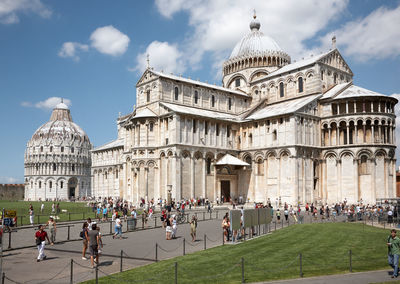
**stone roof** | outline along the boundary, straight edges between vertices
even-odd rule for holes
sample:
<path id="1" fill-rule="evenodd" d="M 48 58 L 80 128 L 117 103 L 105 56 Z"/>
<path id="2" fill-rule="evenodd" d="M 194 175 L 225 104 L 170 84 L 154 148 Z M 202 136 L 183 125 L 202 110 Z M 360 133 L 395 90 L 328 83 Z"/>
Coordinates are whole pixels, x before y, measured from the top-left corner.
<path id="1" fill-rule="evenodd" d="M 96 148 L 91 151 L 93 152 L 100 151 L 114 148 L 123 147 L 124 145 L 124 140 L 122 139 L 117 139 L 103 145 Z"/>

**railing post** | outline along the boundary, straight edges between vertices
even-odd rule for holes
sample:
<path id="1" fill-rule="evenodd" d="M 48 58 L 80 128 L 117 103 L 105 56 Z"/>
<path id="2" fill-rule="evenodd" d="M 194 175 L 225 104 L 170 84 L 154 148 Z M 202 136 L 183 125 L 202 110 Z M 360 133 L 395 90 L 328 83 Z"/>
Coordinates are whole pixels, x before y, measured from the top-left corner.
<path id="1" fill-rule="evenodd" d="M 67 239 L 69 242 L 70 238 L 70 225 L 68 225 Z"/>
<path id="2" fill-rule="evenodd" d="M 352 250 L 349 250 L 349 271 L 352 272 Z"/>
<path id="3" fill-rule="evenodd" d="M 38 213 L 37 218 L 37 224 L 40 224 L 40 215 Z"/>
<path id="4" fill-rule="evenodd" d="M 174 268 L 175 272 L 175 284 L 179 283 L 178 282 L 178 264 L 179 263 L 175 262 L 175 270 Z"/>
<path id="5" fill-rule="evenodd" d="M 2 282 L 0 283 L 5 284 L 5 272 L 3 272 L 2 275 Z"/>
<path id="6" fill-rule="evenodd" d="M 70 284 L 73 284 L 73 259 L 71 259 L 70 266 Z"/>
<path id="7" fill-rule="evenodd" d="M 158 243 L 156 243 L 155 248 L 155 259 L 157 263 L 158 261 Z"/>
<path id="8" fill-rule="evenodd" d="M 95 268 L 95 280 L 96 278 L 95 283 L 98 284 L 98 265 L 96 265 Z"/>
<path id="9" fill-rule="evenodd" d="M 11 249 L 11 229 L 9 232 L 9 240 L 8 249 Z"/>
<path id="10" fill-rule="evenodd" d="M 183 255 L 185 255 L 185 238 L 183 238 Z"/>
<path id="11" fill-rule="evenodd" d="M 123 268 L 123 250 L 121 250 L 120 255 L 120 272 L 122 272 Z"/>
<path id="12" fill-rule="evenodd" d="M 110 219 L 110 234 L 112 234 L 112 221 Z"/>
<path id="13" fill-rule="evenodd" d="M 157 226 L 157 217 L 154 217 L 154 228 L 158 227 Z"/>
<path id="14" fill-rule="evenodd" d="M 206 250 L 206 234 L 204 234 L 204 250 Z"/>
<path id="15" fill-rule="evenodd" d="M 244 259 L 242 256 L 241 261 L 241 270 L 242 282 L 240 283 L 245 283 L 245 278 L 244 263 Z"/>
<path id="16" fill-rule="evenodd" d="M 299 260 L 300 270 L 300 277 L 303 277 L 302 260 L 302 255 L 300 252 L 299 256 Z"/>

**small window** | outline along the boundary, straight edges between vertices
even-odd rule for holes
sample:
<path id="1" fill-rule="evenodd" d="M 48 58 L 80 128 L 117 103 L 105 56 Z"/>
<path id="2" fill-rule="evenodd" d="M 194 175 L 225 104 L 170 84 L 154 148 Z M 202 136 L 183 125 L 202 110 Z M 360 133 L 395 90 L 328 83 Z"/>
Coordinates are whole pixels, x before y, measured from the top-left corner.
<path id="1" fill-rule="evenodd" d="M 302 93 L 303 91 L 303 79 L 304 78 L 300 77 L 298 79 L 298 89 L 299 93 Z"/>
<path id="2" fill-rule="evenodd" d="M 324 71 L 321 71 L 321 80 L 324 80 Z"/>
<path id="3" fill-rule="evenodd" d="M 337 82 L 337 74 L 334 74 L 334 84 L 338 83 Z"/>
<path id="4" fill-rule="evenodd" d="M 71 169 L 74 173 L 75 169 L 75 165 L 72 165 L 72 169 Z"/>
<path id="5" fill-rule="evenodd" d="M 53 171 L 56 171 L 57 167 L 56 168 L 56 163 L 53 163 Z"/>
<path id="6" fill-rule="evenodd" d="M 146 94 L 146 98 L 147 102 L 150 102 L 150 90 L 147 90 Z"/>
<path id="7" fill-rule="evenodd" d="M 64 152 L 64 147 L 62 146 L 61 148 L 61 152 Z"/>
<path id="8" fill-rule="evenodd" d="M 194 103 L 197 104 L 198 104 L 198 91 L 195 91 L 194 96 Z"/>
<path id="9" fill-rule="evenodd" d="M 212 95 L 211 100 L 211 106 L 214 107 L 215 107 L 215 97 L 216 96 Z"/>
<path id="10" fill-rule="evenodd" d="M 216 124 L 216 136 L 219 136 L 220 132 L 219 124 Z"/>
<path id="11" fill-rule="evenodd" d="M 71 153 L 74 153 L 74 147 L 71 147 Z"/>
<path id="12" fill-rule="evenodd" d="M 207 166 L 206 164 L 207 168 L 207 174 L 211 174 L 211 158 L 207 158 Z"/>
<path id="13" fill-rule="evenodd" d="M 205 135 L 209 134 L 208 133 L 208 121 L 205 121 Z"/>
<path id="14" fill-rule="evenodd" d="M 231 129 L 229 125 L 227 125 L 226 128 L 227 133 L 227 137 L 229 138 L 231 134 Z"/>
<path id="15" fill-rule="evenodd" d="M 240 80 L 241 82 L 240 78 L 236 78 L 238 79 L 235 79 L 235 87 L 240 87 L 240 82 L 241 84 Z"/>
<path id="16" fill-rule="evenodd" d="M 60 183 L 60 187 L 62 190 L 63 186 L 63 181 L 61 181 Z"/>
<path id="17" fill-rule="evenodd" d="M 274 141 L 277 140 L 277 130 L 274 130 L 273 133 L 273 139 Z"/>
<path id="18" fill-rule="evenodd" d="M 51 190 L 52 186 L 52 181 L 50 181 L 49 183 L 49 187 Z"/>
<path id="19" fill-rule="evenodd" d="M 192 121 L 193 131 L 193 133 L 196 133 L 196 121 L 194 118 Z"/>
<path id="20" fill-rule="evenodd" d="M 175 87 L 174 92 L 174 99 L 177 100 L 179 99 L 179 91 L 178 87 Z"/>
<path id="21" fill-rule="evenodd" d="M 279 87 L 280 97 L 284 97 L 284 85 L 282 81 L 279 85 Z"/>
<path id="22" fill-rule="evenodd" d="M 40 180 L 39 183 L 39 189 L 40 189 L 42 184 Z"/>
<path id="23" fill-rule="evenodd" d="M 280 118 L 279 121 L 280 124 L 284 123 L 283 122 L 283 118 Z"/>
<path id="24" fill-rule="evenodd" d="M 40 152 L 43 152 L 43 146 L 40 147 Z"/>
<path id="25" fill-rule="evenodd" d="M 107 179 L 108 175 L 106 171 L 104 174 L 105 179 Z"/>
<path id="26" fill-rule="evenodd" d="M 231 110 L 232 106 L 232 99 L 230 98 L 228 98 L 228 109 Z"/>
<path id="27" fill-rule="evenodd" d="M 152 132 L 153 132 L 154 125 L 152 124 L 154 123 L 150 123 L 149 126 L 149 131 Z"/>
<path id="28" fill-rule="evenodd" d="M 116 178 L 118 178 L 118 170 L 116 170 L 115 175 Z"/>
<path id="29" fill-rule="evenodd" d="M 53 150 L 53 146 L 50 146 L 50 152 L 54 151 Z"/>

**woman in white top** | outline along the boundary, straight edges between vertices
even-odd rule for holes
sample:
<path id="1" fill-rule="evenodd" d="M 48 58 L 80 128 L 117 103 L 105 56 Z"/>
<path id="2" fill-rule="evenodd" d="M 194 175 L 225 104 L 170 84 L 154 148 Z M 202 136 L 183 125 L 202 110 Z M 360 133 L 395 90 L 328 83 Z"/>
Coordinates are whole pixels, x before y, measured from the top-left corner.
<path id="1" fill-rule="evenodd" d="M 113 238 L 117 237 L 118 235 L 120 240 L 121 238 L 122 240 L 122 222 L 118 215 L 116 215 L 115 224 L 115 235 L 114 233 Z"/>

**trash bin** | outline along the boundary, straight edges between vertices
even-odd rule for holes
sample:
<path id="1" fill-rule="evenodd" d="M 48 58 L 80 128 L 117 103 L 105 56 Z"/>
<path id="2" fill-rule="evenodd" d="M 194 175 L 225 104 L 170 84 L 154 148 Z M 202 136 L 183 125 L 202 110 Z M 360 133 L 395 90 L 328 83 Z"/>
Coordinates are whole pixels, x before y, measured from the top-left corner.
<path id="1" fill-rule="evenodd" d="M 127 222 L 127 227 L 128 231 L 131 231 L 135 230 L 136 226 L 136 219 L 128 219 Z"/>

